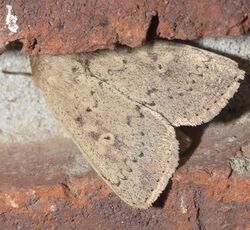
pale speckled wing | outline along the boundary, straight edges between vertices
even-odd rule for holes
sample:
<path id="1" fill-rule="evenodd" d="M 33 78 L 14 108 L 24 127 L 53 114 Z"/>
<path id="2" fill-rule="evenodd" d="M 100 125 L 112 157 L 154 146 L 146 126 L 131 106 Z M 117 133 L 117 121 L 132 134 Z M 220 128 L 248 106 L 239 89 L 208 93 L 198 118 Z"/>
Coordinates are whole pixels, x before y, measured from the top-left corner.
<path id="1" fill-rule="evenodd" d="M 100 51 L 92 53 L 77 54 L 53 57 L 49 56 L 41 56 L 33 58 L 32 65 L 34 79 L 42 90 L 49 106 L 57 118 L 68 131 L 87 159 L 101 176 L 124 201 L 135 207 L 146 208 L 152 204 L 166 186 L 178 163 L 178 144 L 173 126 L 190 125 L 197 125 L 210 120 L 218 114 L 237 90 L 239 86 L 239 80 L 244 78 L 244 72 L 238 69 L 237 63 L 227 58 L 194 47 L 161 41 L 134 50 L 118 49 L 114 51 Z"/>
<path id="2" fill-rule="evenodd" d="M 134 50 L 120 49 L 113 51 L 101 51 L 78 55 L 88 72 L 130 98 L 161 114 L 174 126 L 189 125 L 193 126 L 209 121 L 216 116 L 227 103 L 237 90 L 239 86 L 239 80 L 244 79 L 244 72 L 239 69 L 237 63 L 232 60 L 217 54 L 186 45 L 163 41 L 159 41 L 152 45 L 148 45 Z"/>
<path id="3" fill-rule="evenodd" d="M 178 164 L 178 143 L 175 136 L 174 128 L 159 114 L 139 103 L 130 99 L 112 86 L 90 74 L 83 61 L 79 55 L 53 56 L 40 56 L 32 58 L 32 67 L 34 80 L 42 90 L 49 107 L 56 117 L 71 135 L 78 146 L 86 158 L 97 172 L 111 187 L 120 198 L 132 206 L 142 208 L 147 208 L 152 204 L 163 190 Z"/>

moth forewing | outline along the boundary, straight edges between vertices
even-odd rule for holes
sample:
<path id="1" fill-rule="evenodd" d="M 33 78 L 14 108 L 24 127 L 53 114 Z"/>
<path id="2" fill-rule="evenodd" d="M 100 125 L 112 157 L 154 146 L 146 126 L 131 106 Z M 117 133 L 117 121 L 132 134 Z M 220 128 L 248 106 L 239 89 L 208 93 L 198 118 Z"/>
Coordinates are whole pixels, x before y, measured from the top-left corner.
<path id="1" fill-rule="evenodd" d="M 81 59 L 88 60 L 86 65 L 89 72 L 93 75 L 105 81 L 113 87 L 125 95 L 138 102 L 161 114 L 174 126 L 195 126 L 209 121 L 217 115 L 227 103 L 237 90 L 239 86 L 239 81 L 244 78 L 244 71 L 240 70 L 236 62 L 228 58 L 211 52 L 186 45 L 163 41 L 159 41 L 151 45 L 147 45 L 129 52 L 125 49 L 121 49 L 112 51 L 100 51 L 92 53 L 80 54 Z"/>
<path id="2" fill-rule="evenodd" d="M 131 100 L 104 82 L 99 80 L 93 76 L 89 76 L 80 71 L 82 67 L 76 59 L 71 56 L 57 57 L 52 57 L 40 56 L 35 58 L 33 68 L 33 75 L 37 83 L 44 93 L 45 98 L 49 107 L 56 117 L 70 134 L 86 158 L 101 177 L 108 183 L 118 196 L 127 203 L 133 206 L 141 208 L 147 208 L 153 203 L 165 187 L 168 181 L 178 164 L 178 143 L 176 139 L 174 129 L 162 116 L 141 104 Z M 76 68 L 79 68 L 79 73 L 71 70 Z"/>

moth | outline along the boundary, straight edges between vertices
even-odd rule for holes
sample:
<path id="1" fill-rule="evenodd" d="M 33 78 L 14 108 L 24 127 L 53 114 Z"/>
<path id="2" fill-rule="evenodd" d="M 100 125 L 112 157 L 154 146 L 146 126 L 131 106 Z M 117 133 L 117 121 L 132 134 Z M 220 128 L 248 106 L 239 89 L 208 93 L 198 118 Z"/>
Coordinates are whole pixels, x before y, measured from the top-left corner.
<path id="1" fill-rule="evenodd" d="M 85 157 L 95 170 L 120 198 L 128 204 L 138 208 L 149 208 L 164 189 L 178 164 L 178 158 L 179 144 L 176 138 L 175 127 L 184 126 L 195 126 L 209 121 L 217 115 L 238 89 L 240 80 L 244 78 L 244 72 L 239 69 L 237 63 L 232 60 L 216 54 L 191 46 L 164 41 L 158 41 L 153 44 L 134 49 L 122 48 L 85 53 L 56 56 L 41 55 L 32 57 L 32 69 L 34 81 L 41 88 L 50 109 L 70 135 Z"/>

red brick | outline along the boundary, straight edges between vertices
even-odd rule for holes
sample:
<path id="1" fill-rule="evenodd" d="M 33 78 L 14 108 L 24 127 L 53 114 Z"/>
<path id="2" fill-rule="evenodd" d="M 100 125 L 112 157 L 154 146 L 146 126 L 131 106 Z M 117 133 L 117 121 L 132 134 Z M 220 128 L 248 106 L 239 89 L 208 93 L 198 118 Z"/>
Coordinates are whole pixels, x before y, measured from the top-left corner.
<path id="1" fill-rule="evenodd" d="M 12 41 L 18 40 L 23 43 L 23 52 L 29 54 L 42 53 L 57 54 L 88 51 L 92 51 L 97 49 L 112 48 L 118 44 L 126 45 L 132 47 L 140 46 L 149 36 L 156 35 L 162 38 L 188 40 L 206 36 L 239 35 L 249 30 L 250 26 L 250 0 L 229 0 L 225 1 L 221 0 L 179 0 L 175 1 L 147 0 L 127 1 L 129 0 L 111 1 L 99 0 L 95 1 L 79 0 L 72 1 L 66 0 L 59 0 L 55 1 L 47 0 L 40 1 L 28 0 L 23 1 L 21 0 L 10 1 L 13 9 L 12 14 L 17 16 L 17 24 L 19 27 L 18 33 L 11 33 L 5 23 L 7 12 L 6 5 L 10 3 L 6 0 L 0 1 L 0 48 Z"/>

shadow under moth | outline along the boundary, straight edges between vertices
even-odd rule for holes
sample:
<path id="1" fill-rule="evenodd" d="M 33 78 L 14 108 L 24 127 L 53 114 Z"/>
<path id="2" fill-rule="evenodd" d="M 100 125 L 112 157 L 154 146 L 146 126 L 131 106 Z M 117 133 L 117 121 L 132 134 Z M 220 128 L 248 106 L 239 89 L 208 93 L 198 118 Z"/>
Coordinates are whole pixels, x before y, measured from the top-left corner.
<path id="1" fill-rule="evenodd" d="M 32 57 L 32 66 L 33 78 L 42 91 L 50 109 L 70 135 L 88 161 L 96 171 L 121 199 L 130 205 L 140 208 L 147 208 L 153 203 L 164 189 L 178 164 L 178 158 L 179 144 L 177 140 L 174 127 L 185 126 L 195 126 L 209 121 L 217 115 L 238 89 L 240 80 L 244 78 L 244 72 L 238 69 L 237 63 L 225 57 L 191 46 L 164 41 L 158 41 L 151 45 L 146 45 L 136 49 L 118 48 L 112 51 L 109 50 L 59 56 L 51 56 L 43 55 Z"/>

